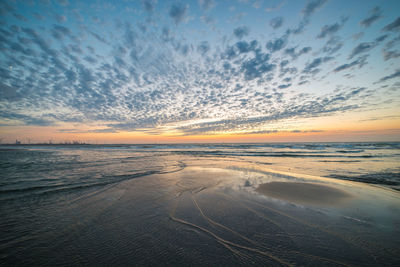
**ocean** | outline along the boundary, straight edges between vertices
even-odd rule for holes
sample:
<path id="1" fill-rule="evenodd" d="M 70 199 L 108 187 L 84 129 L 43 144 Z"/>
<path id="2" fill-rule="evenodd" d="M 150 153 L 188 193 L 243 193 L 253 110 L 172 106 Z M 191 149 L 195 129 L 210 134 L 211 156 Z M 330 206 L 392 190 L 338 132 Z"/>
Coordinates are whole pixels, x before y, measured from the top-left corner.
<path id="1" fill-rule="evenodd" d="M 312 143 L 206 144 L 90 145 L 0 145 L 0 264 L 5 265 L 175 265 L 341 265 L 376 266 L 382 264 L 392 265 L 399 263 L 399 236 L 400 156 L 400 142 L 380 142 L 376 143 Z M 312 203 L 259 194 L 257 190 L 262 183 L 287 181 L 306 182 L 311 180 L 321 184 L 329 183 L 354 195 L 353 200 L 337 206 L 332 199 L 332 205 L 317 205 Z"/>

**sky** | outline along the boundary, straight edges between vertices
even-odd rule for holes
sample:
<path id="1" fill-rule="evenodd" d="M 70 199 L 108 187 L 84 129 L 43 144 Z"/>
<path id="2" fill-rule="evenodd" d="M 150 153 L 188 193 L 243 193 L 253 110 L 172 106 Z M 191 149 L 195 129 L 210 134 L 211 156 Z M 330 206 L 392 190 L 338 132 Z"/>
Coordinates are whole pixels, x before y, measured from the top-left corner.
<path id="1" fill-rule="evenodd" d="M 16 1 L 2 0 L 0 4 L 0 142 L 11 143 L 17 139 L 25 143 L 78 141 L 92 143 L 251 142 L 300 141 L 400 141 L 400 1 L 312 0 L 308 1 L 270 0 L 206 0 L 186 1 L 136 0 L 114 1 L 32 0 Z"/>

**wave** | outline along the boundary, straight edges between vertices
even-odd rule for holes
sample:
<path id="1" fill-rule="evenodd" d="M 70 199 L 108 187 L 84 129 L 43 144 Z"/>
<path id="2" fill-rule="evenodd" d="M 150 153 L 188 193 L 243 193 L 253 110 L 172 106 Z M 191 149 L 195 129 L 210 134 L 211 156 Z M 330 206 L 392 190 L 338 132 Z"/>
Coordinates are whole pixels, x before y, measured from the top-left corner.
<path id="1" fill-rule="evenodd" d="M 377 158 L 388 157 L 391 155 L 372 155 L 368 154 L 356 155 L 348 155 L 332 154 L 328 153 L 324 154 L 319 153 L 293 152 L 258 152 L 254 151 L 238 152 L 230 152 L 217 150 L 211 151 L 182 151 L 176 150 L 174 151 L 164 151 L 166 152 L 174 154 L 192 155 L 197 156 L 234 156 L 271 157 L 299 157 L 306 158 L 304 157 L 327 158 Z M 162 152 L 161 150 L 157 152 Z"/>
<path id="2" fill-rule="evenodd" d="M 127 180 L 138 178 L 158 173 L 161 171 L 157 171 L 151 170 L 153 171 L 137 172 L 139 173 L 108 176 L 103 176 L 103 181 L 94 182 L 90 181 L 86 182 L 66 184 L 52 185 L 51 184 L 45 185 L 34 186 L 22 188 L 2 189 L 0 191 L 0 197 L 4 200 L 8 200 L 17 198 L 22 196 L 31 195 L 44 195 L 57 193 L 62 192 L 67 192 L 74 191 L 82 189 L 88 189 L 93 187 L 97 187 L 104 186 L 121 182 Z"/>

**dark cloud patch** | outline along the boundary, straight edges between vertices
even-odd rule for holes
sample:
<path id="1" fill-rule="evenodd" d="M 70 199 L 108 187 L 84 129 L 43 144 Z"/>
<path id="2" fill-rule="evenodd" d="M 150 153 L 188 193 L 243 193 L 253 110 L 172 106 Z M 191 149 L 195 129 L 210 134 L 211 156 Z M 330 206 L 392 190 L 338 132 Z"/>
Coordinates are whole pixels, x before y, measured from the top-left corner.
<path id="1" fill-rule="evenodd" d="M 214 25 L 216 21 L 214 17 L 210 15 L 204 15 L 200 17 L 203 22 L 210 25 L 214 30 Z"/>
<path id="2" fill-rule="evenodd" d="M 55 15 L 55 18 L 58 23 L 63 23 L 67 21 L 67 17 L 63 15 L 57 15 L 59 14 Z"/>
<path id="3" fill-rule="evenodd" d="M 33 16 L 38 20 L 44 20 L 45 17 L 42 15 L 36 12 L 32 14 L 34 15 Z"/>
<path id="4" fill-rule="evenodd" d="M 68 6 L 69 5 L 69 1 L 67 0 L 57 0 L 57 3 L 62 6 Z"/>
<path id="5" fill-rule="evenodd" d="M 54 121 L 41 115 L 37 117 L 35 117 L 28 115 L 19 113 L 11 112 L 2 112 L 1 117 L 9 121 L 8 125 L 17 125 L 21 124 L 24 125 L 45 126 L 50 126 L 54 125 Z M 16 123 L 11 122 L 16 120 Z"/>
<path id="6" fill-rule="evenodd" d="M 58 25 L 53 25 L 52 32 L 52 36 L 56 39 L 61 40 L 66 36 L 70 34 L 71 34 L 68 28 Z"/>
<path id="7" fill-rule="evenodd" d="M 326 53 L 331 55 L 332 54 L 336 53 L 338 51 L 343 47 L 343 43 L 340 38 L 336 36 L 332 36 L 325 44 L 322 49 L 322 51 Z"/>
<path id="8" fill-rule="evenodd" d="M 19 20 L 22 21 L 26 22 L 29 20 L 24 16 L 20 14 L 14 13 L 13 12 L 13 16 Z"/>
<path id="9" fill-rule="evenodd" d="M 261 53 L 257 53 L 254 57 L 243 61 L 241 65 L 241 69 L 244 73 L 246 81 L 247 80 L 252 80 L 257 78 L 261 78 L 264 74 L 268 73 L 274 70 L 276 66 L 273 64 L 269 63 L 270 55 L 268 54 Z"/>
<path id="10" fill-rule="evenodd" d="M 174 21 L 176 25 L 177 25 L 185 19 L 187 14 L 188 6 L 181 3 L 176 3 L 171 6 L 169 11 L 169 15 Z"/>
<path id="11" fill-rule="evenodd" d="M 215 4 L 214 0 L 198 0 L 198 2 L 201 8 L 205 10 L 207 10 L 212 9 L 215 5 Z"/>
<path id="12" fill-rule="evenodd" d="M 154 11 L 155 7 L 156 3 L 157 5 L 157 0 L 142 0 L 142 3 L 144 8 L 147 12 L 152 13 Z"/>
<path id="13" fill-rule="evenodd" d="M 83 52 L 83 51 L 79 45 L 75 44 L 72 44 L 68 46 L 68 49 L 73 52 L 78 54 L 82 54 Z M 91 50 L 89 49 L 90 52 L 92 52 Z M 92 47 L 91 49 L 93 49 Z M 94 50 L 93 52 L 94 53 Z"/>
<path id="14" fill-rule="evenodd" d="M 52 35 L 55 39 L 59 40 L 63 40 L 65 37 L 69 37 L 72 41 L 77 42 L 79 42 L 78 38 L 72 34 L 72 32 L 67 28 L 63 26 L 54 24 L 51 30 Z"/>
<path id="15" fill-rule="evenodd" d="M 370 16 L 369 16 L 361 21 L 360 20 L 360 25 L 367 28 L 368 27 L 369 27 L 376 21 L 383 17 L 381 9 L 378 6 L 374 8 L 370 11 Z"/>
<path id="16" fill-rule="evenodd" d="M 393 59 L 400 57 L 400 52 L 398 51 L 383 50 L 383 56 L 385 61 Z"/>
<path id="17" fill-rule="evenodd" d="M 118 131 L 112 128 L 105 128 L 101 129 L 90 130 L 87 132 L 94 133 L 118 133 Z"/>
<path id="18" fill-rule="evenodd" d="M 287 60 L 282 60 L 280 63 L 280 67 L 284 67 L 288 65 L 289 63 L 289 61 Z"/>
<path id="19" fill-rule="evenodd" d="M 400 51 L 397 49 L 396 51 L 396 44 L 399 43 L 400 39 L 400 37 L 396 37 L 388 42 L 389 43 L 386 43 L 382 51 L 383 55 L 385 61 L 393 59 L 400 57 Z"/>
<path id="20" fill-rule="evenodd" d="M 316 68 L 318 68 L 321 64 L 329 61 L 333 59 L 333 57 L 318 57 L 320 58 L 316 58 L 311 62 L 307 64 L 303 71 L 303 73 L 315 73 Z"/>
<path id="21" fill-rule="evenodd" d="M 327 0 L 315 0 L 313 1 L 309 1 L 302 11 L 303 17 L 301 21 L 299 23 L 296 28 L 288 30 L 288 33 L 299 34 L 303 32 L 305 28 L 309 23 L 310 19 L 311 16 L 327 2 Z"/>
<path id="22" fill-rule="evenodd" d="M 242 38 L 249 35 L 249 31 L 250 31 L 248 27 L 246 26 L 242 26 L 235 28 L 233 31 L 234 35 L 239 39 L 243 39 Z"/>
<path id="23" fill-rule="evenodd" d="M 109 44 L 107 40 L 103 37 L 96 33 L 92 31 L 88 31 L 95 39 L 105 44 Z"/>
<path id="24" fill-rule="evenodd" d="M 1 83 L 0 84 L 0 98 L 2 99 L 6 99 L 10 101 L 16 100 L 20 97 L 18 93 L 17 94 L 17 89 L 11 86 Z"/>
<path id="25" fill-rule="evenodd" d="M 317 38 L 321 39 L 334 34 L 339 31 L 347 20 L 347 18 L 343 18 L 341 21 L 330 25 L 326 25 L 322 27 L 320 32 L 317 36 Z"/>
<path id="26" fill-rule="evenodd" d="M 400 31 L 400 18 L 399 16 L 396 20 L 389 24 L 385 26 L 382 30 L 385 31 L 391 31 L 396 32 Z"/>
<path id="27" fill-rule="evenodd" d="M 291 86 L 293 84 L 290 83 L 288 84 L 282 84 L 277 87 L 280 89 L 285 89 Z"/>
<path id="28" fill-rule="evenodd" d="M 14 11 L 15 9 L 5 1 L 1 1 L 0 4 L 0 15 L 4 16 L 5 15 Z"/>
<path id="29" fill-rule="evenodd" d="M 303 85 L 309 83 L 309 81 L 307 80 L 303 80 L 299 82 L 298 85 Z"/>
<path id="30" fill-rule="evenodd" d="M 259 51 L 259 46 L 258 41 L 254 40 L 250 42 L 251 43 L 244 41 L 240 41 L 235 44 L 235 45 L 237 49 L 238 53 L 242 54 L 243 53 L 247 53 L 252 51 L 256 51 L 255 52 Z"/>
<path id="31" fill-rule="evenodd" d="M 306 5 L 302 11 L 304 16 L 304 17 L 308 17 L 312 15 L 312 14 L 324 5 L 327 1 L 328 0 L 315 0 L 313 1 L 309 1 L 307 5 Z"/>
<path id="32" fill-rule="evenodd" d="M 366 60 L 368 56 L 366 55 L 361 57 L 360 57 L 353 61 L 352 62 L 341 65 L 334 69 L 334 72 L 337 72 L 352 68 L 353 67 L 358 66 L 360 68 L 367 64 L 367 62 Z"/>
<path id="33" fill-rule="evenodd" d="M 270 23 L 270 25 L 273 29 L 277 29 L 281 27 L 282 26 L 284 21 L 283 17 L 276 17 L 272 19 L 271 18 L 269 25 Z"/>
<path id="34" fill-rule="evenodd" d="M 50 57 L 51 61 L 54 65 L 56 67 L 64 71 L 66 70 L 65 65 L 60 59 L 57 51 L 51 48 L 51 46 L 41 37 L 37 34 L 37 32 L 29 28 L 23 28 L 22 31 L 32 38 L 32 40 L 44 53 Z"/>
<path id="35" fill-rule="evenodd" d="M 379 81 L 375 82 L 377 83 L 385 82 L 392 79 L 399 78 L 400 76 L 400 69 L 397 69 L 395 72 L 389 75 L 382 77 Z"/>
<path id="36" fill-rule="evenodd" d="M 348 58 L 350 59 L 358 55 L 369 51 L 377 45 L 373 42 L 363 42 L 365 43 L 361 43 L 354 48 L 353 49 L 351 53 Z"/>
<path id="37" fill-rule="evenodd" d="M 380 36 L 375 39 L 375 43 L 379 44 L 380 43 L 387 39 L 387 38 L 390 36 L 386 34 L 381 36 Z"/>
<path id="38" fill-rule="evenodd" d="M 292 57 L 293 60 L 297 59 L 301 55 L 309 53 L 312 49 L 311 47 L 304 47 L 298 51 L 295 50 L 298 48 L 293 47 L 292 48 L 288 48 L 284 50 L 284 53 Z"/>
<path id="39" fill-rule="evenodd" d="M 168 27 L 163 27 L 162 30 L 161 35 L 161 39 L 166 42 L 173 40 L 173 37 L 171 31 Z"/>
<path id="40" fill-rule="evenodd" d="M 354 40 L 358 40 L 364 36 L 364 32 L 360 32 L 358 33 L 353 35 L 352 37 Z"/>
<path id="41" fill-rule="evenodd" d="M 89 63 L 93 64 L 97 63 L 97 61 L 94 57 L 90 56 L 86 56 L 85 58 L 84 56 L 84 60 L 88 62 Z"/>
<path id="42" fill-rule="evenodd" d="M 206 41 L 204 41 L 200 43 L 197 47 L 197 51 L 201 54 L 203 55 L 207 53 L 210 49 L 210 44 Z"/>
<path id="43" fill-rule="evenodd" d="M 189 51 L 190 53 L 190 46 L 187 44 L 182 45 L 180 46 L 180 50 L 181 54 L 185 56 L 188 55 Z M 208 50 L 206 51 L 208 51 L 210 47 L 208 47 Z M 207 47 L 202 47 L 205 48 Z"/>
<path id="44" fill-rule="evenodd" d="M 287 42 L 287 36 L 283 36 L 283 37 L 275 39 L 276 40 L 269 41 L 267 42 L 266 47 L 270 52 L 275 52 L 280 50 L 286 46 Z"/>
<path id="45" fill-rule="evenodd" d="M 365 53 L 371 50 L 381 43 L 382 42 L 389 36 L 387 35 L 383 35 L 378 37 L 372 42 L 367 42 L 361 43 L 354 48 L 348 58 L 350 59 L 360 54 Z"/>

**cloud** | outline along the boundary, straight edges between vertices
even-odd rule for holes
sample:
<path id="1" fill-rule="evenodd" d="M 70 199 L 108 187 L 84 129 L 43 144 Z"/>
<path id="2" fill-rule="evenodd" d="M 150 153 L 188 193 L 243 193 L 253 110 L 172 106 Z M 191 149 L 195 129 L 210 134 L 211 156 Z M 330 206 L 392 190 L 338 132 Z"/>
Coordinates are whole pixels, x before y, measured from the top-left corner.
<path id="1" fill-rule="evenodd" d="M 391 50 L 398 47 L 397 45 L 400 41 L 400 36 L 397 36 L 385 44 L 385 45 L 382 51 L 383 52 L 384 60 L 386 61 L 392 59 L 394 59 L 400 57 L 400 52 L 397 48 L 397 50 Z"/>
<path id="2" fill-rule="evenodd" d="M 57 3 L 62 6 L 68 6 L 69 5 L 69 1 L 67 0 L 57 0 Z"/>
<path id="3" fill-rule="evenodd" d="M 23 28 L 22 31 L 32 38 L 32 40 L 45 54 L 49 55 L 54 66 L 64 71 L 66 70 L 65 65 L 59 58 L 58 56 L 58 52 L 50 47 L 50 45 L 42 38 L 37 34 L 37 32 L 29 28 Z"/>
<path id="4" fill-rule="evenodd" d="M 234 35 L 239 39 L 243 39 L 242 38 L 249 35 L 249 28 L 246 26 L 242 26 L 235 28 L 233 31 Z"/>
<path id="5" fill-rule="evenodd" d="M 303 8 L 302 13 L 303 17 L 302 19 L 297 26 L 293 29 L 288 30 L 288 33 L 299 34 L 303 32 L 305 28 L 309 23 L 311 16 L 327 2 L 327 0 L 316 0 L 312 1 L 308 1 L 307 5 Z"/>
<path id="6" fill-rule="evenodd" d="M 384 60 L 386 61 L 392 59 L 394 59 L 400 57 L 400 52 L 398 51 L 393 51 L 385 50 L 384 48 L 383 52 Z"/>
<path id="7" fill-rule="evenodd" d="M 349 56 L 349 60 L 350 59 L 359 54 L 364 53 L 370 50 L 376 46 L 375 43 L 371 42 L 361 43 L 354 48 Z"/>
<path id="8" fill-rule="evenodd" d="M 317 38 L 321 39 L 326 37 L 327 36 L 333 35 L 335 33 L 339 30 L 340 30 L 344 23 L 347 19 L 342 19 L 341 23 L 335 23 L 330 25 L 326 25 L 322 27 L 320 32 L 317 36 Z"/>
<path id="9" fill-rule="evenodd" d="M 229 131 L 242 131 L 246 129 L 247 133 L 267 133 L 276 132 L 279 130 L 259 130 L 269 124 L 278 121 L 295 118 L 310 117 L 318 117 L 330 114 L 342 113 L 351 110 L 358 109 L 359 105 L 347 104 L 350 100 L 361 96 L 364 91 L 368 88 L 362 87 L 348 88 L 344 91 L 328 96 L 320 98 L 304 100 L 304 96 L 297 96 L 301 104 L 293 105 L 286 105 L 285 108 L 279 110 L 273 109 L 267 112 L 268 115 L 257 116 L 253 117 L 242 117 L 213 120 L 207 120 L 203 122 L 193 123 L 183 126 L 178 126 L 176 129 L 182 132 L 186 135 L 201 134 L 210 134 Z M 276 104 L 281 94 L 276 94 L 269 97 L 275 101 Z"/>
<path id="10" fill-rule="evenodd" d="M 296 51 L 297 48 L 294 47 L 285 49 L 284 52 L 286 54 L 292 57 L 293 60 L 297 59 L 301 55 L 309 53 L 312 49 L 312 48 L 308 46 L 309 47 L 304 47 L 297 52 Z"/>
<path id="11" fill-rule="evenodd" d="M 197 50 L 200 54 L 204 55 L 205 54 L 210 50 L 210 46 L 208 42 L 206 41 L 201 42 L 198 46 L 197 49 Z"/>
<path id="12" fill-rule="evenodd" d="M 109 44 L 109 42 L 104 38 L 98 34 L 92 31 L 87 31 L 94 37 L 99 41 L 105 44 Z"/>
<path id="13" fill-rule="evenodd" d="M 18 96 L 17 89 L 11 86 L 5 85 L 7 84 L 0 83 L 0 98 L 2 99 L 6 99 L 12 101 L 10 100 L 15 100 L 21 96 Z"/>
<path id="14" fill-rule="evenodd" d="M 67 17 L 63 15 L 57 15 L 59 14 L 55 15 L 55 18 L 58 23 L 62 23 L 67 21 Z"/>
<path id="15" fill-rule="evenodd" d="M 354 40 L 358 40 L 364 36 L 364 32 L 360 32 L 358 33 L 353 35 L 352 37 Z"/>
<path id="16" fill-rule="evenodd" d="M 383 35 L 378 37 L 372 42 L 365 42 L 361 43 L 354 48 L 348 58 L 350 59 L 360 54 L 365 53 L 371 50 L 381 43 L 382 42 L 389 36 L 387 35 Z"/>
<path id="17" fill-rule="evenodd" d="M 201 8 L 205 10 L 207 10 L 212 9 L 215 5 L 215 4 L 214 0 L 198 0 L 198 2 Z"/>
<path id="18" fill-rule="evenodd" d="M 396 20 L 389 24 L 385 26 L 382 30 L 385 31 L 392 31 L 396 32 L 400 30 L 400 18 L 399 16 Z"/>
<path id="19" fill-rule="evenodd" d="M 90 130 L 86 132 L 93 133 L 117 133 L 118 131 L 112 128 L 102 128 L 104 129 L 100 129 Z"/>
<path id="20" fill-rule="evenodd" d="M 332 57 L 318 57 L 320 58 L 316 58 L 311 62 L 307 64 L 303 71 L 303 73 L 316 73 L 316 68 L 320 66 L 321 64 L 331 60 L 334 58 Z"/>
<path id="21" fill-rule="evenodd" d="M 56 39 L 61 41 L 62 40 L 66 37 L 69 37 L 73 42 L 78 43 L 79 41 L 77 37 L 73 35 L 71 31 L 67 28 L 63 26 L 55 24 L 54 24 L 52 29 L 51 30 L 52 36 Z"/>
<path id="22" fill-rule="evenodd" d="M 266 45 L 266 48 L 271 52 L 275 52 L 280 50 L 286 46 L 287 42 L 287 36 L 282 36 L 284 37 L 278 38 L 272 41 L 268 41 Z"/>
<path id="23" fill-rule="evenodd" d="M 400 69 L 397 69 L 395 72 L 389 75 L 383 77 L 378 81 L 375 83 L 380 83 L 388 81 L 388 80 L 393 79 L 395 78 L 400 77 Z"/>
<path id="24" fill-rule="evenodd" d="M 343 47 L 343 43 L 340 38 L 336 36 L 332 36 L 332 37 L 328 39 L 328 40 L 323 47 L 322 50 L 324 52 L 331 55 L 332 54 L 336 53 L 338 51 Z"/>
<path id="25" fill-rule="evenodd" d="M 367 64 L 366 58 L 367 60 L 368 55 L 364 55 L 353 61 L 352 62 L 341 65 L 334 69 L 335 72 L 337 72 L 345 70 L 351 68 L 355 66 L 358 66 L 360 68 Z"/>
<path id="26" fill-rule="evenodd" d="M 147 12 L 151 13 L 153 12 L 158 1 L 156 0 L 142 0 L 142 4 L 144 8 Z"/>
<path id="27" fill-rule="evenodd" d="M 306 5 L 302 11 L 305 18 L 310 16 L 320 8 L 328 1 L 326 0 L 316 0 L 312 1 L 309 1 L 307 5 Z"/>
<path id="28" fill-rule="evenodd" d="M 169 16 L 173 19 L 176 25 L 183 21 L 186 17 L 187 15 L 188 5 L 185 5 L 181 3 L 176 3 L 172 5 L 171 6 L 169 12 Z"/>
<path id="29" fill-rule="evenodd" d="M 268 12 L 272 12 L 280 10 L 284 5 L 286 2 L 286 0 L 282 0 L 281 2 L 276 5 L 272 7 L 269 7 L 265 8 L 265 11 Z"/>
<path id="30" fill-rule="evenodd" d="M 290 83 L 288 84 L 282 84 L 277 87 L 280 89 L 284 89 L 289 87 L 293 84 Z"/>
<path id="31" fill-rule="evenodd" d="M 272 19 L 271 18 L 269 25 L 270 23 L 270 25 L 273 29 L 277 29 L 281 27 L 282 26 L 284 21 L 283 17 L 276 17 Z"/>
<path id="32" fill-rule="evenodd" d="M 359 22 L 361 26 L 366 27 L 366 28 L 371 26 L 374 22 L 383 17 L 382 14 L 381 9 L 377 6 L 370 11 L 371 15 L 368 17 Z"/>
<path id="33" fill-rule="evenodd" d="M 269 73 L 275 69 L 276 65 L 274 64 L 269 63 L 270 54 L 257 53 L 254 57 L 244 61 L 243 62 L 241 66 L 241 70 L 244 71 L 245 79 L 248 80 L 252 80 L 257 78 L 261 78 L 265 73 Z"/>
<path id="34" fill-rule="evenodd" d="M 1 114 L 2 119 L 4 119 L 8 121 L 9 122 L 5 125 L 11 126 L 23 124 L 21 125 L 25 125 L 46 126 L 51 126 L 56 124 L 51 120 L 42 115 L 33 117 L 33 116 L 28 115 L 19 113 L 11 112 L 2 112 L 2 116 Z"/>
<path id="35" fill-rule="evenodd" d="M 0 4 L 0 15 L 5 15 L 14 11 L 15 9 L 5 1 L 1 1 Z"/>

